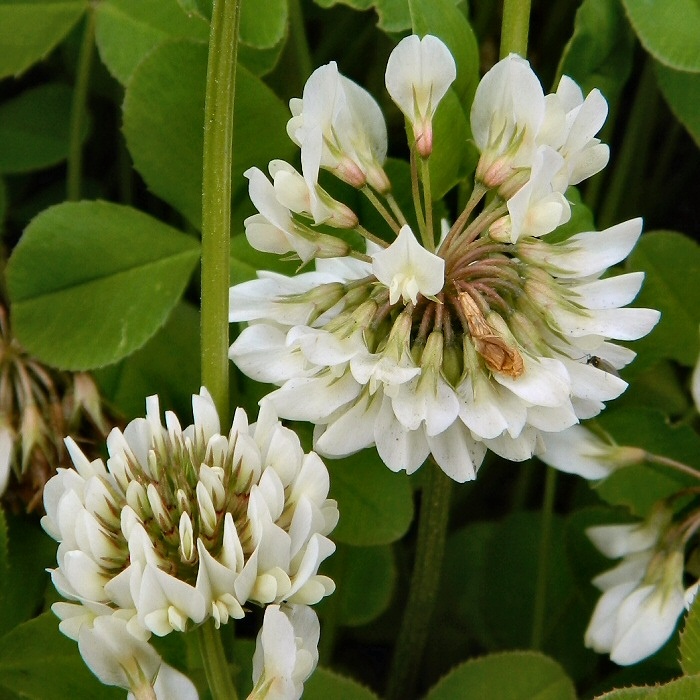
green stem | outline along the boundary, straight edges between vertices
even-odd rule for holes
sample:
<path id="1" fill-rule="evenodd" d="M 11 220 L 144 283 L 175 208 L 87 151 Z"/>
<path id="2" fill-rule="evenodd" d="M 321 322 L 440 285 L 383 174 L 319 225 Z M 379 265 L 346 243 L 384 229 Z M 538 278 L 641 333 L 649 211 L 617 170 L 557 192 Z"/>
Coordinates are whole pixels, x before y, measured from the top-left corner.
<path id="1" fill-rule="evenodd" d="M 82 141 L 87 119 L 87 111 L 86 107 L 93 52 L 95 32 L 95 14 L 90 7 L 86 15 L 84 31 L 78 59 L 75 84 L 72 99 L 69 132 L 69 148 L 67 164 L 67 198 L 70 202 L 79 200 L 81 195 L 82 171 Z"/>
<path id="2" fill-rule="evenodd" d="M 409 587 L 408 597 L 393 656 L 386 694 L 387 700 L 396 700 L 415 697 L 414 688 L 420 669 L 420 664 L 430 628 L 430 622 L 439 586 L 447 530 L 452 482 L 437 465 L 431 462 L 422 467 L 426 472 L 420 508 L 414 568 Z"/>
<path id="3" fill-rule="evenodd" d="M 390 227 L 394 233 L 398 235 L 400 227 L 387 209 L 381 202 L 368 185 L 364 185 L 361 190 L 363 193 Z"/>
<path id="4" fill-rule="evenodd" d="M 228 415 L 228 311 L 231 198 L 231 174 L 235 85 L 241 0 L 214 0 L 210 36 L 205 99 L 203 164 L 201 298 L 201 337 L 202 383 L 210 392 L 223 423 Z"/>
<path id="5" fill-rule="evenodd" d="M 668 457 L 647 452 L 645 452 L 645 461 L 650 464 L 655 464 L 667 467 L 683 473 L 696 479 L 700 479 L 700 471 L 688 465 Z"/>
<path id="6" fill-rule="evenodd" d="M 425 231 L 423 237 L 423 246 L 432 253 L 435 249 L 435 240 L 433 228 L 433 213 L 429 163 L 427 159 L 421 157 L 421 177 L 423 188 L 425 215 Z"/>
<path id="7" fill-rule="evenodd" d="M 501 30 L 500 58 L 503 59 L 511 53 L 517 53 L 524 57 L 527 52 L 531 0 L 504 0 L 503 7 L 503 14 Z"/>
<path id="8" fill-rule="evenodd" d="M 547 466 L 545 481 L 545 490 L 543 502 L 536 587 L 534 606 L 531 645 L 532 649 L 540 649 L 543 641 L 544 621 L 546 602 L 546 596 L 549 567 L 549 560 L 553 518 L 554 501 L 556 488 L 556 470 Z"/>
<path id="9" fill-rule="evenodd" d="M 237 700 L 237 693 L 232 681 L 219 632 L 215 627 L 213 619 L 210 619 L 196 629 L 196 633 L 207 679 L 213 700 Z"/>
<path id="10" fill-rule="evenodd" d="M 649 132 L 656 114 L 655 103 L 657 96 L 656 80 L 651 59 L 646 60 L 625 129 L 624 137 L 600 211 L 598 223 L 601 228 L 609 227 L 617 220 L 624 197 L 629 196 L 631 176 L 639 166 L 640 145 Z"/>
<path id="11" fill-rule="evenodd" d="M 313 63 L 308 43 L 300 0 L 289 0 L 289 36 L 300 75 L 304 78 L 308 77 L 313 69 Z"/>

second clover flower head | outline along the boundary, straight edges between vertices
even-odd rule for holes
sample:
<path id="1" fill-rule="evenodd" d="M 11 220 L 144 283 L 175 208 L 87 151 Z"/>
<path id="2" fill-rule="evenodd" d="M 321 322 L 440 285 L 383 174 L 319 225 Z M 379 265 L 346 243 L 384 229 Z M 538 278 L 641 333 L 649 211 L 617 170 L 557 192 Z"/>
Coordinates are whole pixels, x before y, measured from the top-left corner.
<path id="1" fill-rule="evenodd" d="M 70 602 L 55 603 L 53 610 L 61 619 L 60 630 L 84 647 L 106 624 L 116 628 L 120 639 L 133 639 L 134 664 L 118 663 L 137 680 L 152 679 L 155 659 L 148 659 L 137 647 L 153 634 L 163 636 L 175 631 L 187 631 L 211 618 L 217 627 L 232 618 L 243 618 L 247 606 L 287 603 L 303 606 L 316 603 L 335 589 L 332 580 L 317 573 L 320 563 L 336 549 L 327 536 L 339 520 L 336 502 L 328 499 L 329 479 L 325 465 L 315 453 L 304 454 L 296 435 L 280 424 L 270 403 L 263 401 L 257 423 L 250 424 L 244 411 L 237 409 L 230 431 L 222 434 L 218 416 L 209 394 L 204 389 L 192 399 L 194 423 L 183 429 L 174 413 L 166 412 L 163 426 L 156 396 L 147 399 L 147 417 L 133 420 L 123 432 L 114 428 L 107 440 L 108 459 L 89 461 L 70 438 L 65 441 L 76 469 L 62 469 L 45 487 L 43 528 L 58 542 L 57 567 L 50 574 L 59 593 Z M 124 641 L 124 659 L 130 659 L 129 645 Z"/>
<path id="2" fill-rule="evenodd" d="M 250 377 L 279 386 L 268 397 L 281 417 L 315 423 L 314 448 L 326 456 L 340 457 L 374 445 L 387 467 L 412 473 L 430 456 L 455 481 L 474 479 L 487 448 L 510 460 L 524 460 L 544 450 L 549 437 L 595 415 L 624 391 L 627 383 L 604 367 L 623 368 L 635 353 L 610 341 L 640 339 L 658 322 L 658 311 L 626 307 L 640 291 L 642 273 L 609 275 L 609 268 L 625 259 L 642 233 L 641 219 L 633 219 L 600 231 L 584 231 L 554 243 L 546 236 L 571 217 L 565 189 L 606 165 L 608 149 L 596 137 L 608 108 L 597 90 L 584 97 L 573 81 L 563 77 L 556 93 L 546 95 L 526 60 L 510 55 L 486 74 L 477 90 L 471 114 L 473 135 L 481 154 L 470 201 L 452 225 L 446 223 L 438 240 L 423 205 L 406 216 L 386 180 L 369 178 L 384 162 L 387 130 L 377 124 L 377 104 L 364 90 L 340 77 L 334 64 L 319 69 L 309 78 L 302 102 L 293 102 L 288 131 L 300 148 L 304 177 L 323 168 L 361 189 L 389 226 L 374 232 L 358 225 L 354 230 L 367 239 L 366 246 L 337 256 L 314 252 L 316 270 L 289 277 L 261 271 L 258 278 L 230 288 L 230 320 L 249 322 L 229 351 L 231 359 Z M 410 122 L 416 140 L 453 79 L 446 47 L 436 37 L 408 37 L 397 46 L 387 66 L 387 88 Z M 291 221 L 333 239 L 332 226 L 321 230 L 286 205 Z M 428 168 L 411 168 L 414 193 L 430 184 L 417 178 Z M 362 175 L 353 183 L 339 164 L 351 162 Z M 600 479 L 601 471 L 588 464 L 580 469 Z M 427 159 L 415 143 L 411 143 L 411 157 Z M 594 355 L 605 361 L 595 366 L 586 360 Z M 363 104 L 367 115 L 359 119 L 359 103 Z M 363 97 L 355 104 L 348 94 Z M 430 194 L 422 202 L 431 207 Z"/>

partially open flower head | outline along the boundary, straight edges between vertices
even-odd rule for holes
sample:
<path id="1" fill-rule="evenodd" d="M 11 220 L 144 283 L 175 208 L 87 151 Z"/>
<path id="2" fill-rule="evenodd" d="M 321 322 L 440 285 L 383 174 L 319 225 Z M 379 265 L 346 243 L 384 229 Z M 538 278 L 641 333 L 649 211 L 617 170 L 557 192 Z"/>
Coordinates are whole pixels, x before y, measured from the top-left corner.
<path id="1" fill-rule="evenodd" d="M 671 512 L 661 505 L 653 510 L 644 523 L 592 527 L 587 530 L 587 535 L 601 552 L 611 558 L 623 557 L 618 565 L 593 579 L 593 584 L 602 591 L 585 635 L 585 644 L 600 653 L 609 653 L 611 660 L 620 665 L 634 664 L 656 652 L 670 637 L 685 606 L 685 593 L 683 583 L 684 556 L 682 548 L 671 527 Z"/>
<path id="2" fill-rule="evenodd" d="M 481 153 L 471 197 L 460 215 L 437 236 L 430 209 L 432 193 L 426 180 L 428 157 L 411 148 L 413 195 L 423 187 L 422 205 L 414 196 L 415 211 L 406 217 L 392 194 L 364 178 L 358 185 L 388 225 L 373 232 L 361 225 L 354 229 L 367 243 L 338 258 L 316 254 L 316 271 L 285 277 L 267 272 L 230 290 L 230 321 L 249 322 L 231 348 L 230 357 L 250 377 L 280 386 L 268 397 L 281 417 L 315 422 L 315 448 L 322 454 L 338 458 L 375 444 L 383 461 L 393 470 L 415 471 L 429 455 L 456 481 L 473 480 L 487 448 L 510 460 L 523 460 L 544 449 L 546 438 L 597 414 L 627 387 L 616 371 L 631 361 L 635 352 L 609 341 L 638 339 L 650 331 L 660 316 L 654 309 L 623 308 L 635 298 L 643 281 L 643 273 L 611 274 L 609 269 L 626 258 L 641 234 L 642 222 L 637 218 L 600 231 L 582 231 L 567 237 L 557 229 L 571 218 L 566 187 L 602 167 L 608 151 L 595 137 L 608 108 L 596 90 L 586 98 L 570 79 L 563 80 L 556 94 L 546 96 L 528 62 L 512 54 L 486 74 L 478 87 L 471 114 L 474 139 Z M 366 129 L 365 141 L 372 144 L 373 116 L 364 126 L 343 96 L 346 86 L 333 64 L 309 78 L 302 106 L 297 104 L 288 130 L 301 145 L 303 170 L 308 165 L 309 144 L 317 143 L 321 165 L 334 169 L 328 153 L 350 153 L 358 129 Z M 415 130 L 422 129 L 452 79 L 444 45 L 433 37 L 408 37 L 397 46 L 387 69 L 387 87 Z M 582 469 L 600 479 L 602 471 L 590 461 Z"/>
<path id="3" fill-rule="evenodd" d="M 47 513 L 41 524 L 58 543 L 58 567 L 51 572 L 56 589 L 71 602 L 55 605 L 64 633 L 77 639 L 84 624 L 94 625 L 95 616 L 115 615 L 125 620 L 128 633 L 139 639 L 188 630 L 212 617 L 216 626 L 244 616 L 246 605 L 288 602 L 314 604 L 334 589 L 333 581 L 317 573 L 319 564 L 335 550 L 327 536 L 338 520 L 336 502 L 327 499 L 329 480 L 325 465 L 315 453 L 304 454 L 296 435 L 280 425 L 270 403 L 263 403 L 257 423 L 250 425 L 244 412 L 238 408 L 229 434 L 221 434 L 218 415 L 205 389 L 193 398 L 194 424 L 182 429 L 176 416 L 169 411 L 162 426 L 157 396 L 147 399 L 147 417 L 133 420 L 123 432 L 115 428 L 107 438 L 108 460 L 89 461 L 70 438 L 65 441 L 76 468 L 61 470 L 46 486 L 44 498 Z"/>

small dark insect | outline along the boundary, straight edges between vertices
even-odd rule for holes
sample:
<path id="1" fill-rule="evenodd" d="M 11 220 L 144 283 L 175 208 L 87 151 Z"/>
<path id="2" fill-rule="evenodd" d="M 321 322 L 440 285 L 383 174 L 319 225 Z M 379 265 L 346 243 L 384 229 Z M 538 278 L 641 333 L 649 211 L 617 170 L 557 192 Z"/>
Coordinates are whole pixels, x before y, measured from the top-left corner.
<path id="1" fill-rule="evenodd" d="M 616 368 L 612 364 L 601 358 L 597 356 L 593 355 L 587 357 L 586 364 L 587 364 L 606 372 L 614 376 L 618 377 L 620 376 Z"/>

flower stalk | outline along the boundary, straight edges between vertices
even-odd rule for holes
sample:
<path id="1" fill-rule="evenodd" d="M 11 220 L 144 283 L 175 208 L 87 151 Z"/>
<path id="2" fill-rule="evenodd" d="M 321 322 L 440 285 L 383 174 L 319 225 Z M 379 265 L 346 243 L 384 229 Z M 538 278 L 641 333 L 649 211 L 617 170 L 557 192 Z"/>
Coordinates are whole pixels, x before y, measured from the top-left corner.
<path id="1" fill-rule="evenodd" d="M 223 647 L 220 633 L 215 627 L 213 619 L 209 619 L 197 628 L 196 633 L 206 675 L 210 690 L 213 698 L 218 699 L 230 698 L 232 700 L 237 700 L 238 696 L 232 683 Z"/>
<path id="2" fill-rule="evenodd" d="M 445 546 L 452 481 L 437 465 L 431 463 L 427 470 L 420 508 L 414 570 L 411 580 L 407 602 L 393 657 L 386 694 L 387 700 L 394 700 L 414 696 L 413 690 L 419 673 L 421 660 L 427 640 L 430 623 L 438 589 Z"/>
<path id="3" fill-rule="evenodd" d="M 503 59 L 511 53 L 515 53 L 526 57 L 528 40 L 531 0 L 504 0 L 501 34 L 500 59 Z"/>
<path id="4" fill-rule="evenodd" d="M 201 326 L 202 381 L 210 392 L 223 421 L 228 413 L 228 306 L 231 194 L 231 167 L 233 152 L 233 123 L 236 67 L 241 0 L 215 0 L 212 15 L 206 87 L 203 160 Z"/>
<path id="5" fill-rule="evenodd" d="M 219 415 L 224 421 L 228 413 L 228 307 L 231 195 L 231 168 L 233 153 L 233 123 L 237 56 L 241 0 L 214 0 L 211 24 L 206 86 L 203 161 L 201 296 L 201 362 L 202 382 L 209 390 Z M 209 685 L 214 699 L 238 698 L 228 669 L 220 637 L 210 620 L 198 629 L 198 639 Z"/>

